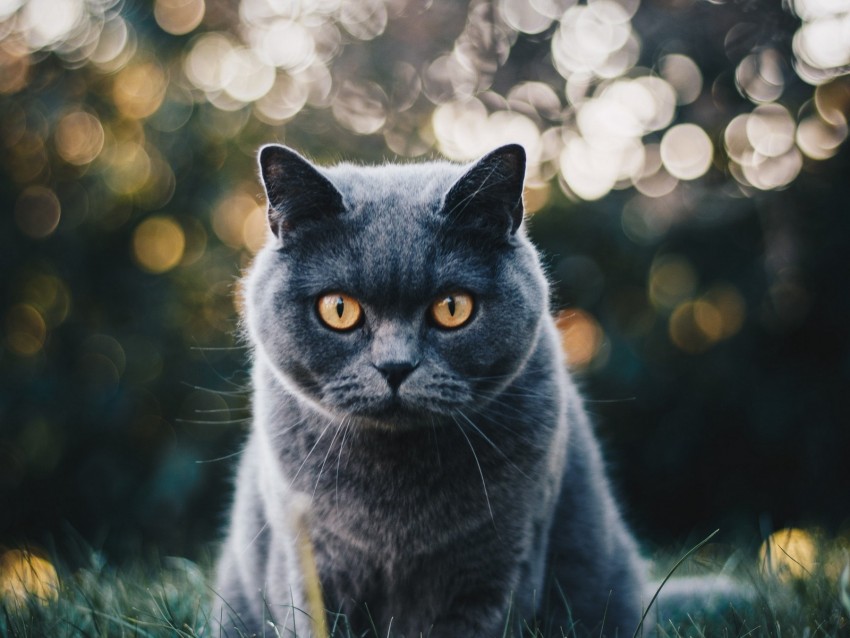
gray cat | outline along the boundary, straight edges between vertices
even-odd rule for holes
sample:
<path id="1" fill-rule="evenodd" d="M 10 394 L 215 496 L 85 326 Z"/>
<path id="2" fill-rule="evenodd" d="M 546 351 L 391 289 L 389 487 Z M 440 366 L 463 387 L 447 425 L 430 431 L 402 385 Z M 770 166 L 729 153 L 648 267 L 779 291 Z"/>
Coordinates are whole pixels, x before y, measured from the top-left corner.
<path id="1" fill-rule="evenodd" d="M 229 530 L 218 565 L 215 616 L 221 635 L 310 635 L 302 548 L 308 534 L 330 621 L 349 626 L 352 635 L 491 638 L 539 618 L 543 632 L 552 635 L 632 635 L 648 600 L 644 564 L 609 488 L 599 450 L 577 390 L 566 372 L 558 335 L 550 315 L 548 284 L 523 225 L 524 150 L 519 145 L 502 146 L 468 167 L 449 163 L 319 168 L 284 146 L 269 145 L 260 151 L 260 166 L 269 204 L 269 222 L 274 235 L 258 255 L 247 279 L 245 323 L 253 352 L 254 422 L 239 468 Z M 306 528 L 294 524 L 306 499 L 311 513 Z"/>

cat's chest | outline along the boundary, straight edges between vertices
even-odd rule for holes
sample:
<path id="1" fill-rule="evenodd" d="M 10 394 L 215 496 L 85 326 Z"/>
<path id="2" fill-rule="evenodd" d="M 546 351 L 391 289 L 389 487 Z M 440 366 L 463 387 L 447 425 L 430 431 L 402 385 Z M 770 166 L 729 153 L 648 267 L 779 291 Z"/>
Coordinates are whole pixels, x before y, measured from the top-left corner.
<path id="1" fill-rule="evenodd" d="M 444 467 L 411 461 L 407 463 L 373 463 L 366 465 L 352 464 L 341 469 L 339 476 L 320 478 L 314 501 L 314 519 L 329 543 L 339 545 L 344 552 L 346 548 L 390 558 L 396 553 L 407 558 L 413 555 L 426 556 L 454 543 L 460 542 L 471 533 L 492 524 L 491 510 L 494 506 L 479 476 L 467 475 L 466 468 L 446 472 Z M 498 479 L 493 475 L 490 482 L 495 490 Z"/>

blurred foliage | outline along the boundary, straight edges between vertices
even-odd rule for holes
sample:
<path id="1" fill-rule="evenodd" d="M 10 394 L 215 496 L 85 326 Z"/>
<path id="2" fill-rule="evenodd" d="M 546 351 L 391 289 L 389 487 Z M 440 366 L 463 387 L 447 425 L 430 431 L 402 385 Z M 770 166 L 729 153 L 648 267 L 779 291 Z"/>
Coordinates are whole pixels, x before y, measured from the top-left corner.
<path id="1" fill-rule="evenodd" d="M 10 544 L 60 534 L 65 521 L 92 543 L 118 553 L 148 543 L 189 555 L 217 535 L 232 463 L 247 424 L 246 353 L 236 337 L 239 276 L 266 236 L 264 203 L 253 159 L 259 144 L 282 140 L 322 161 L 445 157 L 464 162 L 507 140 L 524 143 L 530 157 L 527 198 L 531 233 L 544 250 L 555 287 L 564 346 L 585 387 L 612 462 L 612 472 L 639 532 L 658 543 L 719 525 L 745 535 L 804 520 L 836 528 L 848 523 L 846 505 L 833 495 L 850 493 L 850 434 L 846 390 L 850 376 L 850 319 L 847 119 L 850 114 L 850 3 L 846 0 L 747 1 L 663 0 L 363 0 L 0 0 L 0 423 L 0 540 Z"/>
<path id="2" fill-rule="evenodd" d="M 155 554 L 123 561 L 119 568 L 95 552 L 70 542 L 63 550 L 74 559 L 53 565 L 46 556 L 30 549 L 0 550 L 0 638 L 87 636 L 96 637 L 172 637 L 217 636 L 210 618 L 210 601 L 215 594 L 208 585 L 208 555 L 198 562 Z M 751 603 L 717 596 L 700 609 L 654 627 L 660 637 L 715 636 L 768 638 L 818 636 L 837 638 L 847 636 L 850 629 L 850 602 L 846 602 L 850 567 L 847 562 L 847 539 L 820 538 L 812 531 L 785 528 L 764 542 L 758 563 L 714 542 L 705 545 L 676 571 L 677 576 L 702 576 L 724 573 L 751 588 L 754 595 Z M 544 610 L 539 617 L 522 624 L 522 631 L 506 628 L 506 637 L 537 638 L 549 627 Z M 339 638 L 352 637 L 344 617 L 331 613 L 330 635 Z M 686 553 L 656 556 L 659 565 L 671 564 Z M 651 607 L 642 629 L 648 633 L 655 622 Z M 574 638 L 579 634 L 574 628 L 564 628 L 564 636 Z M 268 633 L 278 635 L 279 629 L 269 623 Z"/>

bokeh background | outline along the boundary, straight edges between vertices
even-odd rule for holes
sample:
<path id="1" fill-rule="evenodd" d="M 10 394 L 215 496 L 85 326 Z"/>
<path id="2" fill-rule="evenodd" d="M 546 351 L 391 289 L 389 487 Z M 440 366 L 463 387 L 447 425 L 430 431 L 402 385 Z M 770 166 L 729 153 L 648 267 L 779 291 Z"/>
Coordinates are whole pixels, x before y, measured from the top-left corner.
<path id="1" fill-rule="evenodd" d="M 260 143 L 282 141 L 321 161 L 409 161 L 439 157 L 466 162 L 504 142 L 522 142 L 529 153 L 527 200 L 531 234 L 546 253 L 565 349 L 587 395 L 629 518 L 651 549 L 721 527 L 726 538 L 751 541 L 784 526 L 816 526 L 837 535 L 850 525 L 850 158 L 846 141 L 850 107 L 850 1 L 846 0 L 231 0 L 0 0 L 0 545 L 55 544 L 70 535 L 117 558 L 146 547 L 193 557 L 218 538 L 234 459 L 247 426 L 247 360 L 236 334 L 238 278 L 266 236 L 264 201 L 253 158 Z"/>

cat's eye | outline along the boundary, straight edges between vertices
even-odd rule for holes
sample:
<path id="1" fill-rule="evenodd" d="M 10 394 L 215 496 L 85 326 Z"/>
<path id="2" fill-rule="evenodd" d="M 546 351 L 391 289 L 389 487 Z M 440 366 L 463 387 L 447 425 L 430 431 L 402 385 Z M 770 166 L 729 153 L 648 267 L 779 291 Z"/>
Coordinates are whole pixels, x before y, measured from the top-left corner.
<path id="1" fill-rule="evenodd" d="M 361 305 L 352 297 L 343 293 L 333 292 L 322 296 L 318 299 L 317 310 L 320 319 L 329 327 L 335 330 L 343 331 L 351 329 L 358 325 L 363 314 Z"/>
<path id="2" fill-rule="evenodd" d="M 459 328 L 468 322 L 472 315 L 474 305 L 472 296 L 466 292 L 457 291 L 443 296 L 433 302 L 430 308 L 430 315 L 434 322 L 440 327 L 448 329 Z"/>

